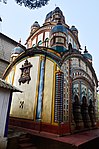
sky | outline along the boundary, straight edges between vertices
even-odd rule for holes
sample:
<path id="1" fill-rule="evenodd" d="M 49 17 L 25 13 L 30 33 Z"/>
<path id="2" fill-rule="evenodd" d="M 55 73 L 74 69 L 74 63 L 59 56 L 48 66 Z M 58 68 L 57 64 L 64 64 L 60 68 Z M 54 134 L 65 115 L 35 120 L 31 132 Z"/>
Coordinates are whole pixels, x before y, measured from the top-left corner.
<path id="1" fill-rule="evenodd" d="M 99 0 L 50 0 L 47 5 L 41 8 L 31 10 L 23 5 L 21 6 L 18 5 L 15 1 L 16 0 L 7 0 L 7 4 L 0 2 L 0 17 L 2 18 L 2 22 L 0 24 L 0 32 L 1 32 L 11 38 L 18 42 L 21 37 L 22 44 L 24 45 L 29 35 L 31 26 L 35 21 L 38 21 L 41 27 L 43 25 L 46 15 L 46 14 L 55 9 L 56 5 L 58 8 L 59 6 L 62 11 L 65 17 L 66 25 L 67 23 L 70 27 L 73 25 L 75 25 L 79 32 L 79 39 L 82 50 L 86 46 L 88 51 L 93 57 L 93 64 L 92 64 L 95 70 L 97 76 L 99 81 L 99 45 L 98 47 L 99 41 Z"/>

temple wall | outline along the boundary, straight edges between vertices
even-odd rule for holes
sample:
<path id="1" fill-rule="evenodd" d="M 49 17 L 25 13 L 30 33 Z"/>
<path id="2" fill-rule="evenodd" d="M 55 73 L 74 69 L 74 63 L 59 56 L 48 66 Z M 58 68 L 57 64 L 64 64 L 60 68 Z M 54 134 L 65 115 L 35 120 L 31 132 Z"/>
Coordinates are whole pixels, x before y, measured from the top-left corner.
<path id="1" fill-rule="evenodd" d="M 38 100 L 38 91 L 40 80 L 40 64 L 41 58 L 38 56 L 34 57 L 28 58 L 28 63 L 29 61 L 32 65 L 32 67 L 30 69 L 30 75 L 31 79 L 28 85 L 26 81 L 26 83 L 21 83 L 21 85 L 19 85 L 19 81 L 18 81 L 21 75 L 21 71 L 20 69 L 24 63 L 26 59 L 24 59 L 15 65 L 14 65 L 9 74 L 6 78 L 6 81 L 12 84 L 16 87 L 22 91 L 22 93 L 13 93 L 11 108 L 10 112 L 10 116 L 20 118 L 31 119 L 35 121 L 36 117 L 36 112 Z M 54 86 L 55 78 L 55 69 L 59 71 L 59 67 L 54 62 L 47 58 L 46 59 L 45 63 L 44 78 L 44 86 L 43 95 L 41 113 L 42 111 L 42 121 L 48 123 L 52 123 L 50 122 L 54 121 L 54 103 L 55 85 Z"/>
<path id="2" fill-rule="evenodd" d="M 16 73 L 15 73 L 13 85 L 19 88 L 22 92 L 23 93 L 13 93 L 13 95 L 11 109 L 10 115 L 13 117 L 24 118 L 29 119 L 33 119 L 34 117 L 34 108 L 36 96 L 36 88 L 38 76 L 39 57 L 31 57 L 33 58 L 28 58 L 28 61 L 33 65 L 30 70 L 30 75 L 31 79 L 28 85 L 27 82 L 23 84 L 22 82 L 20 86 L 18 81 L 19 79 L 21 74 L 21 70 L 20 69 L 24 63 L 25 60 L 22 61 L 16 65 L 15 72 L 18 72 Z M 21 103 L 23 102 L 23 108 L 21 104 Z"/>

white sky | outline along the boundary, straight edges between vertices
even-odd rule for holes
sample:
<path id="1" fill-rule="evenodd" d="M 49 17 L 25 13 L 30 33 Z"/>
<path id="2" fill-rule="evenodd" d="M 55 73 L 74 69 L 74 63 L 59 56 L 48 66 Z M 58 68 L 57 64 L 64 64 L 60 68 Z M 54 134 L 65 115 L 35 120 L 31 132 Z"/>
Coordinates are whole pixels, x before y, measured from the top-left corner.
<path id="1" fill-rule="evenodd" d="M 66 23 L 70 26 L 75 25 L 77 28 L 79 32 L 79 40 L 82 48 L 84 48 L 85 44 L 87 46 L 87 50 L 92 54 L 93 58 L 93 65 L 95 69 L 97 75 L 99 80 L 99 50 L 98 46 L 99 42 L 99 0 L 50 0 L 48 4 L 49 5 L 44 6 L 44 7 L 32 10 L 23 6 L 18 6 L 20 5 L 16 4 L 15 0 L 6 0 L 8 1 L 6 5 L 1 2 L 0 5 L 0 17 L 2 18 L 2 22 L 0 24 L 0 30 L 2 33 L 15 40 L 18 42 L 21 37 L 22 43 L 23 44 L 24 44 L 29 35 L 31 25 L 36 21 L 38 21 L 41 27 L 44 22 L 46 15 L 46 14 L 55 9 L 55 6 L 58 6 L 62 10 L 65 17 Z"/>

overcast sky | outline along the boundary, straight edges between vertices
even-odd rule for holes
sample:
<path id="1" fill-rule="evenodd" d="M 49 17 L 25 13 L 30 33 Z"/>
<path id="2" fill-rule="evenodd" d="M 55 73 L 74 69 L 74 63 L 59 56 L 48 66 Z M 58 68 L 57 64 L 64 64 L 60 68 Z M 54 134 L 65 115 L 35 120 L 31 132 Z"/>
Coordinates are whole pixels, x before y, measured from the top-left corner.
<path id="1" fill-rule="evenodd" d="M 0 24 L 0 30 L 2 33 L 15 40 L 18 42 L 21 37 L 22 43 L 23 44 L 24 44 L 29 35 L 31 25 L 36 21 L 38 21 L 41 27 L 44 22 L 46 14 L 55 9 L 56 6 L 61 8 L 60 9 L 62 10 L 65 17 L 66 22 L 70 27 L 74 24 L 77 28 L 79 32 L 79 40 L 82 48 L 84 49 L 85 44 L 87 46 L 87 50 L 92 54 L 93 58 L 93 65 L 95 69 L 97 75 L 99 80 L 99 36 L 99 0 L 50 0 L 48 4 L 49 5 L 44 6 L 44 7 L 32 10 L 23 6 L 18 6 L 20 5 L 16 4 L 15 0 L 6 0 L 8 1 L 6 5 L 1 2 L 0 3 L 0 17 L 2 18 L 2 22 Z"/>

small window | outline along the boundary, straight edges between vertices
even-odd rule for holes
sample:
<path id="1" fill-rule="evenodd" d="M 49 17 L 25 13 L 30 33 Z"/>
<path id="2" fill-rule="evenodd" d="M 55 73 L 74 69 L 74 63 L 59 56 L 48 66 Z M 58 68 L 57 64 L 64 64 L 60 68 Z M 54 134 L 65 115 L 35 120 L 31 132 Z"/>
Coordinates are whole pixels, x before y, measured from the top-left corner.
<path id="1" fill-rule="evenodd" d="M 57 38 L 56 39 L 56 43 L 63 43 L 64 45 L 64 38 L 59 37 Z"/>

